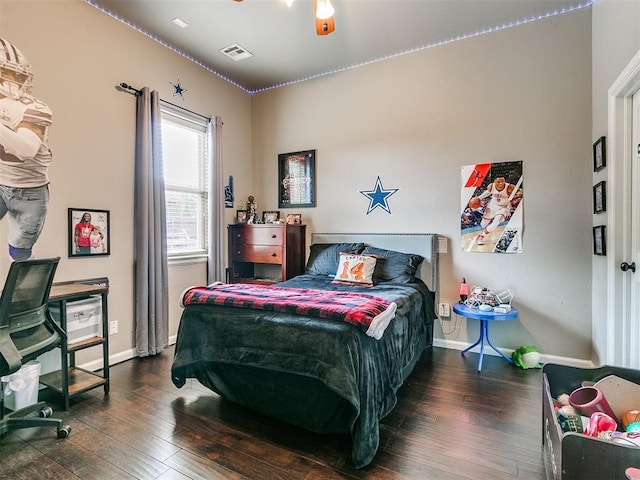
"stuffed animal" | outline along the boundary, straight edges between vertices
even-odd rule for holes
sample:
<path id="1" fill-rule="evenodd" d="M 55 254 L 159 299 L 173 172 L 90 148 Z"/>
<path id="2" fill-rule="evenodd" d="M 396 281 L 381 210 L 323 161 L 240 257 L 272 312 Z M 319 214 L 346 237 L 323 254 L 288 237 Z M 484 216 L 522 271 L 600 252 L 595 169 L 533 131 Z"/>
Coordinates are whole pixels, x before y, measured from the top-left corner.
<path id="1" fill-rule="evenodd" d="M 533 368 L 541 368 L 540 362 L 540 355 L 536 346 L 522 346 L 512 352 L 512 360 L 515 365 L 520 367 L 524 369 Z"/>

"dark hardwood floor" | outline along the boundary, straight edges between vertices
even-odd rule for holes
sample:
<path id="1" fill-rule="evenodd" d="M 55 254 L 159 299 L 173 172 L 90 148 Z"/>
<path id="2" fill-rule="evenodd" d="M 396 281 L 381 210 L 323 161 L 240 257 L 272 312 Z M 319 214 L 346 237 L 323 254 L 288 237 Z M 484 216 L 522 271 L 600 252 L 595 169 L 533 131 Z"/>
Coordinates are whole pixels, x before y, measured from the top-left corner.
<path id="1" fill-rule="evenodd" d="M 350 460 L 350 441 L 346 436 L 314 434 L 265 417 L 224 401 L 195 381 L 190 381 L 181 389 L 176 389 L 169 378 L 173 351 L 172 347 L 158 357 L 128 361 L 111 367 L 111 392 L 107 397 L 100 388 L 73 398 L 69 412 L 62 412 L 60 399 L 41 392 L 41 398 L 51 399 L 58 418 L 62 418 L 73 427 L 69 438 L 57 440 L 53 429 L 30 428 L 12 433 L 0 441 L 0 479 L 156 479 L 167 480 L 190 479 L 306 479 L 475 479 L 545 479 L 541 443 L 541 370 L 520 370 L 499 357 L 485 356 L 482 374 L 476 371 L 477 354 L 461 356 L 459 351 L 436 348 L 427 351 L 399 393 L 397 407 L 382 421 L 380 449 L 372 464 L 361 470 L 353 469 Z"/>

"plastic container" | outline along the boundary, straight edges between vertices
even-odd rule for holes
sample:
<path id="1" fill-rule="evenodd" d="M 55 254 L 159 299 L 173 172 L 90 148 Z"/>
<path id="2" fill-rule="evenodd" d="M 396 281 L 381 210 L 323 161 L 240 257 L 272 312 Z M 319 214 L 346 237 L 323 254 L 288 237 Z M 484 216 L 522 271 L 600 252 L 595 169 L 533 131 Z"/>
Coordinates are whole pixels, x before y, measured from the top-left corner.
<path id="1" fill-rule="evenodd" d="M 40 368 L 40 363 L 37 361 L 29 361 L 22 366 L 18 371 L 10 375 L 1 377 L 4 393 L 5 407 L 12 410 L 17 410 L 37 403 L 38 399 Z"/>

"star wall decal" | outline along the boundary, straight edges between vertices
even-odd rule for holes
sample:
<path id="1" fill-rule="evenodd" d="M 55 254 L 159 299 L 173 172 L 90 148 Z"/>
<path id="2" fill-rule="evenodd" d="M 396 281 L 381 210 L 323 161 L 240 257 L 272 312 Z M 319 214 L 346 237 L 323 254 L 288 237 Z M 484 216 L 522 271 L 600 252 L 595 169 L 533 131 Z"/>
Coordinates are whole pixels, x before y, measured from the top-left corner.
<path id="1" fill-rule="evenodd" d="M 176 83 L 170 82 L 169 82 L 172 86 L 174 89 L 174 93 L 173 95 L 174 97 L 178 95 L 181 96 L 184 101 L 184 93 L 188 92 L 188 90 L 182 87 L 180 83 L 179 77 Z"/>
<path id="2" fill-rule="evenodd" d="M 391 211 L 387 199 L 400 189 L 384 189 L 379 175 L 373 190 L 362 190 L 358 192 L 370 199 L 369 200 L 369 205 L 366 213 L 367 215 L 376 208 L 380 207 L 391 215 Z"/>

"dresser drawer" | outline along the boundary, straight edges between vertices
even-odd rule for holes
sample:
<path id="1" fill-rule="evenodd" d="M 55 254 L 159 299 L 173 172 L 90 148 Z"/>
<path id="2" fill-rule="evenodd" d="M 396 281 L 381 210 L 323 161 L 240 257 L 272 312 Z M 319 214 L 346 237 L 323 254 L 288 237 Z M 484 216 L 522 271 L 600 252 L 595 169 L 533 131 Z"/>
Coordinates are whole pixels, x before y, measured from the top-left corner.
<path id="1" fill-rule="evenodd" d="M 283 228 L 279 226 L 269 227 L 271 226 L 258 226 L 256 227 L 247 227 L 235 229 L 232 240 L 234 244 L 249 244 L 272 245 L 283 245 Z"/>
<path id="2" fill-rule="evenodd" d="M 235 261 L 245 262 L 282 264 L 282 249 L 278 246 L 242 244 L 244 245 L 233 245 L 232 260 Z"/>

